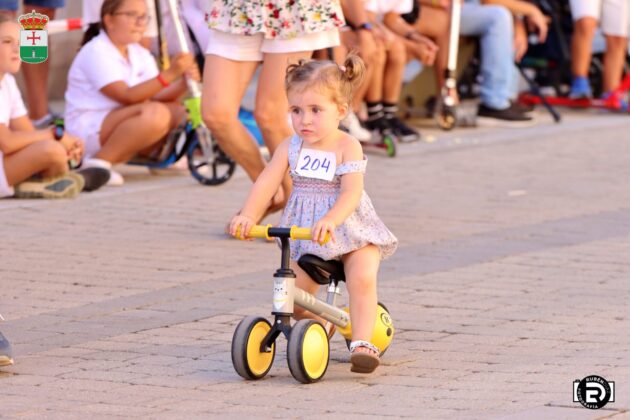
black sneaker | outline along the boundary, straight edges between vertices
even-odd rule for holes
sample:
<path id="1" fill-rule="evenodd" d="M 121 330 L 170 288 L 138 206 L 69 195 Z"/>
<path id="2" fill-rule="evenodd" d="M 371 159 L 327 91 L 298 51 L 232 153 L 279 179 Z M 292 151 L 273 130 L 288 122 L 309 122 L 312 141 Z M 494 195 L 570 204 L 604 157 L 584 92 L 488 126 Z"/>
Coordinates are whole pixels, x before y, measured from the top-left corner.
<path id="1" fill-rule="evenodd" d="M 98 189 L 107 184 L 109 180 L 111 175 L 110 171 L 104 168 L 94 167 L 87 167 L 76 170 L 76 173 L 82 176 L 84 180 L 84 186 L 82 191 L 90 192 Z"/>
<path id="2" fill-rule="evenodd" d="M 507 109 L 496 109 L 488 107 L 481 103 L 478 108 L 477 115 L 479 125 L 498 126 L 523 127 L 534 124 L 533 118 L 521 110 L 516 108 L 514 104 L 511 104 Z"/>
<path id="3" fill-rule="evenodd" d="M 364 124 L 365 128 L 369 130 L 369 131 L 381 133 L 387 130 L 390 128 L 388 123 L 384 116 L 381 116 L 376 118 L 365 121 Z"/>
<path id="4" fill-rule="evenodd" d="M 419 132 L 403 123 L 398 117 L 394 116 L 386 119 L 393 133 L 398 139 L 401 142 L 405 143 L 414 142 L 420 140 L 420 134 Z"/>
<path id="5" fill-rule="evenodd" d="M 11 344 L 8 341 L 0 331 L 0 366 L 8 366 L 13 364 L 13 360 Z"/>
<path id="6" fill-rule="evenodd" d="M 521 113 L 527 114 L 531 113 L 535 110 L 535 106 L 531 104 L 524 104 L 520 103 L 517 101 L 510 101 L 512 107 L 518 111 L 523 112 Z"/>

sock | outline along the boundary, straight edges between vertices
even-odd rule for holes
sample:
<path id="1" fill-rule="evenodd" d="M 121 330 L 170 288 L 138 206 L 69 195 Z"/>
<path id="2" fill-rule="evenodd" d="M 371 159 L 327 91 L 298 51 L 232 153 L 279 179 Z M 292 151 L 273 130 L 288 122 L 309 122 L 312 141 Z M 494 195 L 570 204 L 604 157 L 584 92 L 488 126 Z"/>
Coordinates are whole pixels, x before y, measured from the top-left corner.
<path id="1" fill-rule="evenodd" d="M 383 110 L 385 117 L 385 118 L 390 119 L 395 117 L 398 111 L 398 108 L 397 103 L 391 103 L 383 101 L 382 106 L 383 104 Z"/>
<path id="2" fill-rule="evenodd" d="M 383 118 L 384 114 L 383 110 L 383 106 L 381 102 L 366 102 L 368 115 L 368 121 L 373 121 L 378 119 Z"/>

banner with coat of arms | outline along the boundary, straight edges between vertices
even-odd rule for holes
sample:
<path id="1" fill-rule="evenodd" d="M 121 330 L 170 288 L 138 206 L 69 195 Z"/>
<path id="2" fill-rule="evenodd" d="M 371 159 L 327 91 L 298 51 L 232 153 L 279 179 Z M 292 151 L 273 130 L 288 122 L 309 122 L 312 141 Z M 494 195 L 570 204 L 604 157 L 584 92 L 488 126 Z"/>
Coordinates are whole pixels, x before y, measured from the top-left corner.
<path id="1" fill-rule="evenodd" d="M 20 35 L 20 57 L 23 62 L 33 64 L 42 63 L 48 59 L 48 34 L 46 30 L 46 26 L 49 20 L 47 16 L 34 12 L 19 16 L 18 22 L 22 27 Z"/>

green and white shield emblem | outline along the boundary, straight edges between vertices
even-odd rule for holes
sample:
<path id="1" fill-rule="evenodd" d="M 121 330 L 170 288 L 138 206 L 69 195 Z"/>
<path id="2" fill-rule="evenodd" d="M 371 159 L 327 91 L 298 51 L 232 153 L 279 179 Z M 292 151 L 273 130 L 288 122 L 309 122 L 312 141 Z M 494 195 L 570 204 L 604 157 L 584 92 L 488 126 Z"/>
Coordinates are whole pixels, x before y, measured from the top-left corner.
<path id="1" fill-rule="evenodd" d="M 48 35 L 46 30 L 21 30 L 20 41 L 20 57 L 22 61 L 32 64 L 42 63 L 48 59 Z"/>

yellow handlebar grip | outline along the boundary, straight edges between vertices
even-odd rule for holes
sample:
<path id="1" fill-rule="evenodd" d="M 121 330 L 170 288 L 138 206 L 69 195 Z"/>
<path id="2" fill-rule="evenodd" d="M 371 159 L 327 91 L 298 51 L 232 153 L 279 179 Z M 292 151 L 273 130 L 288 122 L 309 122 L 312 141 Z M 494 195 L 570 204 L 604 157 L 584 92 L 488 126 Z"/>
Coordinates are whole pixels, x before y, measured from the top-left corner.
<path id="1" fill-rule="evenodd" d="M 249 237 L 256 238 L 264 238 L 268 240 L 270 239 L 268 235 L 268 231 L 271 226 L 273 225 L 269 224 L 267 225 L 256 225 L 252 227 L 249 233 Z"/>
<path id="2" fill-rule="evenodd" d="M 296 226 L 292 226 L 290 233 L 290 238 L 296 240 L 312 240 L 312 228 L 300 228 Z M 323 242 L 320 243 L 320 245 L 327 243 L 330 239 L 330 235 L 331 234 L 327 233 Z"/>
<path id="3" fill-rule="evenodd" d="M 268 229 L 273 225 L 269 224 L 265 226 L 261 225 L 256 225 L 251 228 L 249 234 L 248 238 L 264 238 L 269 239 L 268 234 Z M 236 232 L 235 237 L 242 240 L 246 239 L 241 233 L 241 226 L 238 226 Z"/>
<path id="4" fill-rule="evenodd" d="M 292 226 L 290 232 L 290 238 L 294 240 L 311 240 L 311 228 L 300 228 L 296 226 Z"/>

